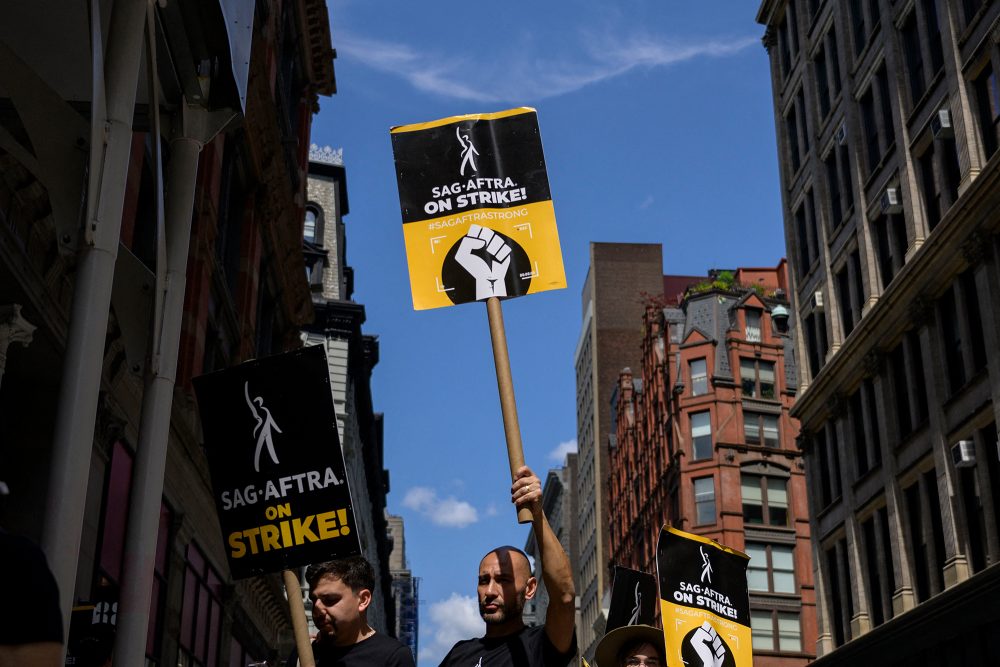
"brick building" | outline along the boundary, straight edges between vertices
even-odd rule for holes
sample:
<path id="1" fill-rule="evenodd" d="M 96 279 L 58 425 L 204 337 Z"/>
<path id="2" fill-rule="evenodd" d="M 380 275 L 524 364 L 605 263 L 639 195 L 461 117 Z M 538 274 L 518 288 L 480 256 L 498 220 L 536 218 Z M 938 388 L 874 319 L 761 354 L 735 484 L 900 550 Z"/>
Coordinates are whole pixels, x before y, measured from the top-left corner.
<path id="1" fill-rule="evenodd" d="M 689 277 L 664 276 L 664 284 L 672 296 L 651 300 L 642 319 L 643 331 L 640 371 L 622 370 L 613 396 L 617 436 L 610 442 L 611 554 L 614 564 L 655 574 L 656 539 L 665 523 L 744 551 L 752 557 L 748 572 L 755 665 L 805 665 L 815 638 L 815 608 L 805 482 L 801 454 L 796 445 L 798 426 L 789 416 L 797 385 L 797 372 L 788 322 L 786 265 L 783 259 L 776 268 L 717 272 L 692 284 Z"/>
<path id="2" fill-rule="evenodd" d="M 576 524 L 579 535 L 579 559 L 576 563 L 580 604 L 577 638 L 581 655 L 591 662 L 597 643 L 603 634 L 606 615 L 602 605 L 610 594 L 607 500 L 607 439 L 611 432 L 610 392 L 620 368 L 636 362 L 641 336 L 638 321 L 642 314 L 644 294 L 658 294 L 662 288 L 662 250 L 659 244 L 590 243 L 590 265 L 582 292 L 582 329 L 574 356 L 576 375 L 578 462 L 578 474 L 576 479 L 578 510 Z"/>
<path id="3" fill-rule="evenodd" d="M 0 470 L 11 491 L 3 526 L 40 542 L 59 585 L 64 620 L 78 601 L 100 600 L 116 609 L 115 664 L 210 666 L 284 657 L 291 641 L 287 604 L 277 576 L 231 581 L 213 501 L 191 377 L 298 346 L 300 328 L 314 316 L 301 253 L 306 164 L 312 112 L 335 87 L 328 12 L 323 0 L 202 1 L 65 3 L 41 1 L 3 6 L 0 23 L 0 135 Z"/>
<path id="4" fill-rule="evenodd" d="M 997 421 L 1000 416 L 1000 158 L 998 152 L 1000 117 L 1000 3 L 979 0 L 894 2 L 872 0 L 844 3 L 765 0 L 758 13 L 770 59 L 787 245 L 793 286 L 791 296 L 803 366 L 801 389 L 792 413 L 800 420 L 809 486 L 819 628 L 816 664 L 1000 664 L 997 643 L 982 640 L 1000 633 L 1000 518 L 1000 462 L 997 447 Z"/>

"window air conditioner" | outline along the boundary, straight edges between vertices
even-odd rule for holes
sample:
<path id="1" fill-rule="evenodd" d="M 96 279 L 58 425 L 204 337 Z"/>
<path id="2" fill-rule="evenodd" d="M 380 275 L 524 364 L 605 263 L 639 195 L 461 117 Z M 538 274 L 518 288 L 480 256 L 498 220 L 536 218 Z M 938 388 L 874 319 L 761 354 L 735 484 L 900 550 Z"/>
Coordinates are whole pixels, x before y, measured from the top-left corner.
<path id="1" fill-rule="evenodd" d="M 835 134 L 835 140 L 838 145 L 845 145 L 847 137 L 846 123 L 842 122 Z"/>
<path id="2" fill-rule="evenodd" d="M 902 206 L 899 188 L 895 187 L 888 187 L 883 193 L 880 200 L 881 212 L 885 214 L 897 214 L 902 212 Z"/>
<path id="3" fill-rule="evenodd" d="M 976 465 L 976 459 L 975 454 L 974 441 L 970 440 L 961 440 L 952 446 L 952 457 L 956 468 L 972 467 Z"/>
<path id="4" fill-rule="evenodd" d="M 815 291 L 812 297 L 812 309 L 818 312 L 823 312 L 824 306 L 823 294 L 822 291 Z"/>
<path id="5" fill-rule="evenodd" d="M 950 138 L 954 136 L 950 113 L 949 109 L 940 109 L 932 117 L 930 123 L 931 133 L 934 139 L 939 139 Z"/>

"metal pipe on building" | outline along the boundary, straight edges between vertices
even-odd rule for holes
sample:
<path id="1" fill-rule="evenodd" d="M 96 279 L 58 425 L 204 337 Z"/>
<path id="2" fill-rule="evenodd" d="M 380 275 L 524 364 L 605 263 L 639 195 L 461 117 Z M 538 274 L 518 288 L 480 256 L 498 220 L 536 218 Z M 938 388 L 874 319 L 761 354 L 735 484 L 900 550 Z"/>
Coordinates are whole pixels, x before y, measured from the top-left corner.
<path id="1" fill-rule="evenodd" d="M 82 244 L 77 264 L 75 287 L 70 315 L 63 375 L 59 393 L 42 544 L 58 586 L 64 628 L 68 629 L 75 588 L 104 355 L 104 348 L 132 138 L 132 123 L 143 43 L 143 27 L 146 8 L 146 0 L 117 0 L 114 4 L 105 64 L 107 111 L 106 153 L 102 172 L 87 196 L 98 197 L 94 218 L 84 221 L 92 233 L 84 236 L 90 240 Z M 91 152 L 103 150 L 103 146 L 91 145 Z"/>
<path id="2" fill-rule="evenodd" d="M 166 252 L 166 287 L 160 331 L 154 332 L 153 349 L 159 351 L 159 363 L 152 364 L 144 388 L 140 429 L 133 472 L 133 491 L 126 535 L 115 647 L 115 662 L 127 665 L 141 665 L 144 661 L 163 487 L 182 320 L 188 255 L 199 158 L 204 141 L 189 135 L 189 128 L 185 126 L 183 135 L 172 140 L 166 183 L 168 196 L 165 202 Z M 208 114 L 188 109 L 185 114 Z"/>

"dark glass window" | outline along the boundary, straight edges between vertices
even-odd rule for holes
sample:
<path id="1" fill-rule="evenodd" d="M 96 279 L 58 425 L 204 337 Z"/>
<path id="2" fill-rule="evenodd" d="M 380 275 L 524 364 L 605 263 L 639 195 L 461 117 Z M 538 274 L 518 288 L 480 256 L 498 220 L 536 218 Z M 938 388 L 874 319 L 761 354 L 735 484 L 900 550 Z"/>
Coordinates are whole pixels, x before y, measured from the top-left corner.
<path id="1" fill-rule="evenodd" d="M 784 527 L 788 525 L 789 520 L 787 482 L 785 478 L 743 473 L 741 477 L 741 488 L 744 522 L 748 524 L 777 526 Z"/>
<path id="2" fill-rule="evenodd" d="M 752 609 L 751 614 L 752 646 L 755 651 L 802 652 L 802 643 L 800 614 L 794 612 Z"/>
<path id="3" fill-rule="evenodd" d="M 716 509 L 714 480 L 713 476 L 693 479 L 696 511 L 696 523 L 700 525 L 716 523 Z"/>
<path id="4" fill-rule="evenodd" d="M 222 587 L 221 580 L 215 570 L 210 566 L 202 553 L 195 545 L 191 543 L 187 550 L 187 565 L 185 573 L 181 620 L 181 633 L 179 639 L 181 664 L 202 667 L 215 667 L 219 664 L 218 653 L 221 628 L 221 599 Z"/>
<path id="5" fill-rule="evenodd" d="M 743 396 L 754 398 L 775 399 L 776 395 L 775 390 L 775 362 L 752 358 L 740 358 L 740 377 Z"/>
<path id="6" fill-rule="evenodd" d="M 705 412 L 691 413 L 691 428 L 693 459 L 698 460 L 711 458 L 713 454 L 713 449 L 710 412 Z"/>
<path id="7" fill-rule="evenodd" d="M 987 159 L 995 153 L 1000 142 L 1000 88 L 994 68 L 991 63 L 986 65 L 973 81 L 973 86 L 980 132 L 983 142 L 985 155 Z"/>
<path id="8" fill-rule="evenodd" d="M 744 431 L 747 444 L 776 448 L 780 445 L 779 432 L 779 417 L 775 415 L 744 411 Z"/>
<path id="9" fill-rule="evenodd" d="M 693 396 L 703 395 L 708 392 L 707 371 L 707 363 L 705 358 L 690 360 L 691 391 Z"/>
<path id="10" fill-rule="evenodd" d="M 745 546 L 746 552 L 750 559 L 747 570 L 747 582 L 749 590 L 776 593 L 795 594 L 797 589 L 795 581 L 794 564 L 794 548 L 790 545 L 765 544 L 759 543 L 747 542 Z"/>

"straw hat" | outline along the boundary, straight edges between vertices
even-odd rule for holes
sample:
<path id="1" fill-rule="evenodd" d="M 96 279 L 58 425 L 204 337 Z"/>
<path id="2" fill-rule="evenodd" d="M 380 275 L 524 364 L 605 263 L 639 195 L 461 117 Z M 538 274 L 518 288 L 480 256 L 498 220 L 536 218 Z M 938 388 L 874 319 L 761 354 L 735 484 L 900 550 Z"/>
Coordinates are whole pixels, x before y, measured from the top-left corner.
<path id="1" fill-rule="evenodd" d="M 618 653 L 624 645 L 637 640 L 647 642 L 664 650 L 664 636 L 662 630 L 648 625 L 636 624 L 617 628 L 607 633 L 600 641 L 595 652 L 595 659 L 597 667 L 619 667 L 616 662 Z"/>

